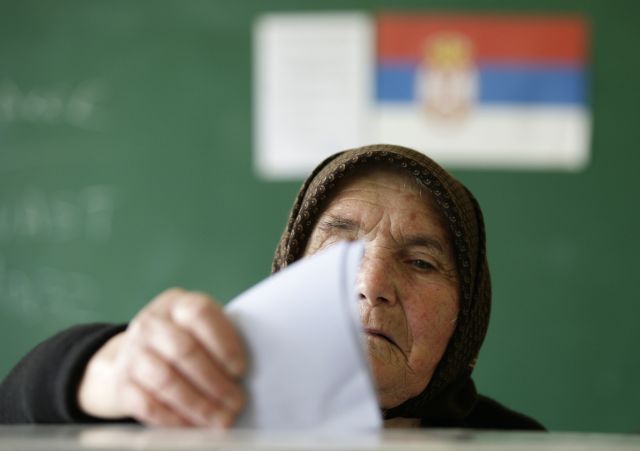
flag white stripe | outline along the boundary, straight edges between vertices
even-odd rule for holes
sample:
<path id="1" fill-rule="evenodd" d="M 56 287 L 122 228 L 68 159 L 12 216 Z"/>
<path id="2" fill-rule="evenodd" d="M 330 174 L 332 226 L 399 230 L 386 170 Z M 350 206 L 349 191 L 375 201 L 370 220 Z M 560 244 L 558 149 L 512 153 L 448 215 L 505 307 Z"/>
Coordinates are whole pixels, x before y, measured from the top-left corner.
<path id="1" fill-rule="evenodd" d="M 378 104 L 375 110 L 372 141 L 399 144 L 423 151 L 445 166 L 469 168 L 486 167 L 501 168 L 580 170 L 588 163 L 591 122 L 590 114 L 585 108 L 576 106 L 553 106 L 507 105 L 477 106 L 464 117 L 444 119 L 430 115 L 418 105 L 394 104 Z"/>

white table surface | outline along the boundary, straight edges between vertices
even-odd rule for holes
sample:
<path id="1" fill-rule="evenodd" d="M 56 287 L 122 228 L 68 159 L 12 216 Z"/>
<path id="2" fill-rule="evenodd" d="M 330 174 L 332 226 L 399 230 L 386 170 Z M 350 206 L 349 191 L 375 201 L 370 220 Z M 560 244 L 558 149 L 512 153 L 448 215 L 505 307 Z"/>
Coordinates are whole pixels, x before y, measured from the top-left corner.
<path id="1" fill-rule="evenodd" d="M 530 433 L 482 432 L 459 430 L 389 430 L 371 434 L 338 436 L 306 432 L 283 432 L 261 433 L 234 430 L 225 433 L 202 429 L 157 429 L 126 425 L 74 426 L 0 426 L 0 451 L 61 450 L 254 450 L 395 450 L 480 451 L 587 450 L 599 450 L 616 451 L 640 450 L 640 435 L 565 433 Z"/>

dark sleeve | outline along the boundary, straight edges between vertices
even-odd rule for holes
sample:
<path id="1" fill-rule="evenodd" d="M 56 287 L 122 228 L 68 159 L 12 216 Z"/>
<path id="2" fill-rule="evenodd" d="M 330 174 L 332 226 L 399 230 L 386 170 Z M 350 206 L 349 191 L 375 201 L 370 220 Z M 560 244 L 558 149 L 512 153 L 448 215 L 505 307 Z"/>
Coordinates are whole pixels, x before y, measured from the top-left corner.
<path id="1" fill-rule="evenodd" d="M 542 431 L 546 430 L 542 424 L 532 418 L 518 412 L 512 410 L 485 396 L 480 395 L 476 404 L 470 414 L 465 420 L 465 427 L 477 429 L 519 430 Z"/>
<path id="2" fill-rule="evenodd" d="M 41 343 L 25 356 L 13 369 L 0 384 L 0 424 L 35 423 L 66 423 L 93 422 L 98 420 L 82 413 L 78 408 L 76 399 L 78 386 L 86 365 L 93 354 L 110 338 L 125 329 L 127 325 L 97 324 L 90 324 L 73 327 L 57 334 Z"/>

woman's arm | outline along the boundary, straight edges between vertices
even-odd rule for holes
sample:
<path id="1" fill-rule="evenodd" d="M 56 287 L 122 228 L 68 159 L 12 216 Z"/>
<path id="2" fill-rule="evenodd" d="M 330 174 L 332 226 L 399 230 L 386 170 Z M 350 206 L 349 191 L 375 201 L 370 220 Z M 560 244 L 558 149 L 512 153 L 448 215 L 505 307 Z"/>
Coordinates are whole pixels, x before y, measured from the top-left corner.
<path id="1" fill-rule="evenodd" d="M 8 424 L 29 423 L 65 423 L 92 422 L 98 420 L 80 411 L 77 402 L 77 389 L 88 362 L 100 347 L 112 337 L 125 329 L 127 325 L 97 324 L 89 324 L 73 327 L 61 332 L 41 343 L 25 356 L 13 369 L 0 384 L 0 423 Z"/>
<path id="2" fill-rule="evenodd" d="M 139 312 L 128 325 L 93 324 L 71 328 L 45 341 L 24 357 L 0 385 L 0 423 L 74 423 L 113 420 L 128 421 L 132 419 L 152 425 L 210 426 L 229 427 L 244 405 L 244 393 L 239 380 L 247 366 L 244 346 L 233 325 L 222 309 L 208 295 L 172 288 L 160 294 Z"/>

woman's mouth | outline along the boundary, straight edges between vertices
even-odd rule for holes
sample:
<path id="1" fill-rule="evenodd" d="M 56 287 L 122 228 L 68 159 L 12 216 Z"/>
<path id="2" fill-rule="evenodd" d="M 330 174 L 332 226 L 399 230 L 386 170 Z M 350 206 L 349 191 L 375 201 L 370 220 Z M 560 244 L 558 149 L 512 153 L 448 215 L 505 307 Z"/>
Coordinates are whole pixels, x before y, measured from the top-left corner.
<path id="1" fill-rule="evenodd" d="M 378 329 L 369 328 L 365 328 L 364 331 L 367 335 L 376 338 L 382 339 L 397 347 L 398 346 L 392 336 L 391 336 L 387 333 Z"/>

